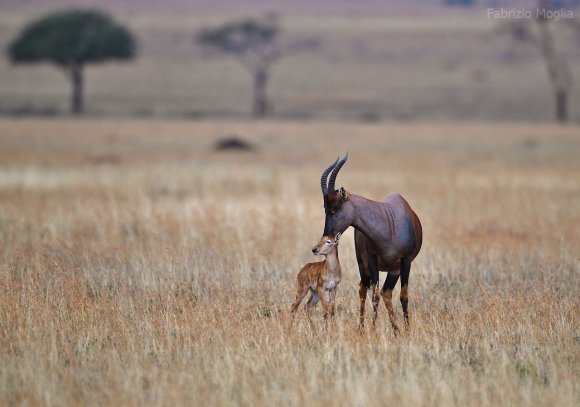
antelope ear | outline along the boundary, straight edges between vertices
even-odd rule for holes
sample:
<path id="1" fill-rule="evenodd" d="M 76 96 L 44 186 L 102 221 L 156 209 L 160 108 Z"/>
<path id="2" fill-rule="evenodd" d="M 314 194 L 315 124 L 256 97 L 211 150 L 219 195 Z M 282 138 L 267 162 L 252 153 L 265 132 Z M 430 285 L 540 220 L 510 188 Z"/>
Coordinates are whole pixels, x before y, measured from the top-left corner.
<path id="1" fill-rule="evenodd" d="M 341 187 L 339 191 L 339 194 L 342 199 L 345 200 L 348 198 L 348 194 L 346 190 L 342 187 Z"/>
<path id="2" fill-rule="evenodd" d="M 341 232 L 340 232 L 336 234 L 334 240 L 335 244 L 338 244 L 339 240 L 341 236 Z"/>

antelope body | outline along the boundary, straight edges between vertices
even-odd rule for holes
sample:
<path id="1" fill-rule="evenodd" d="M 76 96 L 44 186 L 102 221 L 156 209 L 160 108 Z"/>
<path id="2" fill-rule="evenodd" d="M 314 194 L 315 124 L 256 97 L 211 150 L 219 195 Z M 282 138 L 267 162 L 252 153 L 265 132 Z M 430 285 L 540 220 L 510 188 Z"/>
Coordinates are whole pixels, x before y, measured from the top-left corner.
<path id="1" fill-rule="evenodd" d="M 341 161 L 336 161 L 323 172 L 321 179 L 321 187 L 324 199 L 325 217 L 324 235 L 332 235 L 343 232 L 350 226 L 355 227 L 355 251 L 361 280 L 359 286 L 360 308 L 360 326 L 364 327 L 364 311 L 368 289 L 372 288 L 373 312 L 374 310 L 373 325 L 377 319 L 378 305 L 380 299 L 378 289 L 379 271 L 386 271 L 388 274 L 380 294 L 384 301 L 393 328 L 397 333 L 398 329 L 392 303 L 392 291 L 400 277 L 401 281 L 401 292 L 400 299 L 407 328 L 409 322 L 408 307 L 408 285 L 411 263 L 419 252 L 422 244 L 422 228 L 418 217 L 403 197 L 398 194 L 391 195 L 381 202 L 374 201 L 348 192 L 343 188 L 334 190 L 336 176 L 348 158 L 348 153 Z M 327 185 L 327 178 L 330 173 Z"/>
<path id="2" fill-rule="evenodd" d="M 325 260 L 321 262 L 309 263 L 304 266 L 297 275 L 297 291 L 295 300 L 291 307 L 291 311 L 293 316 L 305 296 L 310 291 L 311 295 L 305 307 L 310 318 L 310 311 L 322 298 L 323 314 L 326 321 L 330 313 L 330 317 L 334 316 L 335 310 L 335 300 L 337 287 L 341 280 L 341 268 L 338 256 L 338 244 L 341 233 L 337 233 L 334 238 L 330 236 L 323 236 L 316 246 L 311 251 L 316 255 L 325 255 Z"/>

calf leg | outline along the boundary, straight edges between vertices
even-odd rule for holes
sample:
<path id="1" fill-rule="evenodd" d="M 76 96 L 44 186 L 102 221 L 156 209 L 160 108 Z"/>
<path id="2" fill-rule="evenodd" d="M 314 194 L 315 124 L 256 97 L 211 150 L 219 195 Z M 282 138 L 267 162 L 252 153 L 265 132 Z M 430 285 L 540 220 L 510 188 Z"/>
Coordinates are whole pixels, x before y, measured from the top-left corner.
<path id="1" fill-rule="evenodd" d="M 337 289 L 335 286 L 330 292 L 330 314 L 331 318 L 334 318 L 336 309 L 336 295 Z"/>
<path id="2" fill-rule="evenodd" d="M 295 316 L 297 309 L 305 296 L 308 292 L 309 288 L 307 285 L 301 285 L 299 282 L 297 289 L 295 300 L 291 307 L 291 318 L 290 323 L 287 329 L 291 329 Z"/>
<path id="3" fill-rule="evenodd" d="M 320 299 L 319 293 L 317 291 L 311 290 L 311 295 L 307 302 L 305 307 L 309 323 L 312 329 L 314 327 L 311 316 L 311 310 L 316 306 Z"/>
<path id="4" fill-rule="evenodd" d="M 290 319 L 290 323 L 288 326 L 288 330 L 292 330 L 292 325 L 294 322 L 294 318 L 296 315 L 296 311 L 300 305 L 300 304 L 308 292 L 308 287 L 307 285 L 303 285 L 298 282 L 298 287 L 296 291 L 296 298 L 292 304 L 290 308 L 290 312 L 291 316 Z"/>
<path id="5" fill-rule="evenodd" d="M 299 286 L 297 292 L 294 303 L 292 304 L 291 308 L 291 312 L 294 317 L 294 315 L 301 302 L 308 292 L 309 288 L 308 286 L 304 286 L 304 287 Z"/>
<path id="6" fill-rule="evenodd" d="M 388 274 L 382 289 L 381 294 L 382 297 L 389 316 L 389 318 L 395 334 L 398 333 L 398 327 L 396 323 L 396 319 L 392 303 L 392 292 L 399 278 L 399 275 Z"/>
<path id="7" fill-rule="evenodd" d="M 327 290 L 321 287 L 318 291 L 319 298 L 320 296 L 322 300 L 323 314 L 324 320 L 327 321 L 331 308 L 331 294 L 330 290 Z"/>
<path id="8" fill-rule="evenodd" d="M 311 295 L 307 302 L 305 307 L 306 307 L 307 310 L 310 310 L 316 306 L 320 299 L 319 293 L 316 291 L 312 290 L 311 293 Z"/>
<path id="9" fill-rule="evenodd" d="M 410 328 L 409 327 L 408 300 L 408 284 L 411 266 L 411 260 L 407 257 L 401 258 L 401 266 L 400 270 L 401 280 L 401 286 L 400 301 L 402 306 L 406 329 Z"/>

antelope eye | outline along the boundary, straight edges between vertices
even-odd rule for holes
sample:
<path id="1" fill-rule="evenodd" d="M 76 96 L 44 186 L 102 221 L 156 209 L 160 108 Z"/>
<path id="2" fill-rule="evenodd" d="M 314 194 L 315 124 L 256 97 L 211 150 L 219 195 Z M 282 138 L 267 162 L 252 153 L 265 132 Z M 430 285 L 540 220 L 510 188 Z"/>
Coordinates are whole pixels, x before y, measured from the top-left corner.
<path id="1" fill-rule="evenodd" d="M 331 240 L 327 240 L 326 243 L 332 243 L 332 241 Z"/>

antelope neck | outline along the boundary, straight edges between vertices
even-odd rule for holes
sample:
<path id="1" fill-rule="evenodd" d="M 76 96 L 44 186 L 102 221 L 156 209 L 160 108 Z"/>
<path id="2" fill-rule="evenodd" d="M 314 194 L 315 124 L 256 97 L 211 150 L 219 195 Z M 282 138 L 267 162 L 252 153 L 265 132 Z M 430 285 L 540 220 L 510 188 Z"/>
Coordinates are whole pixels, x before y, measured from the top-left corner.
<path id="1" fill-rule="evenodd" d="M 352 225 L 354 227 L 376 243 L 382 241 L 385 233 L 384 226 L 385 224 L 384 219 L 388 220 L 389 229 L 392 229 L 393 221 L 393 217 L 392 210 L 388 204 L 384 202 L 376 202 L 360 196 L 352 194 L 350 198 L 355 209 L 355 213 Z"/>

